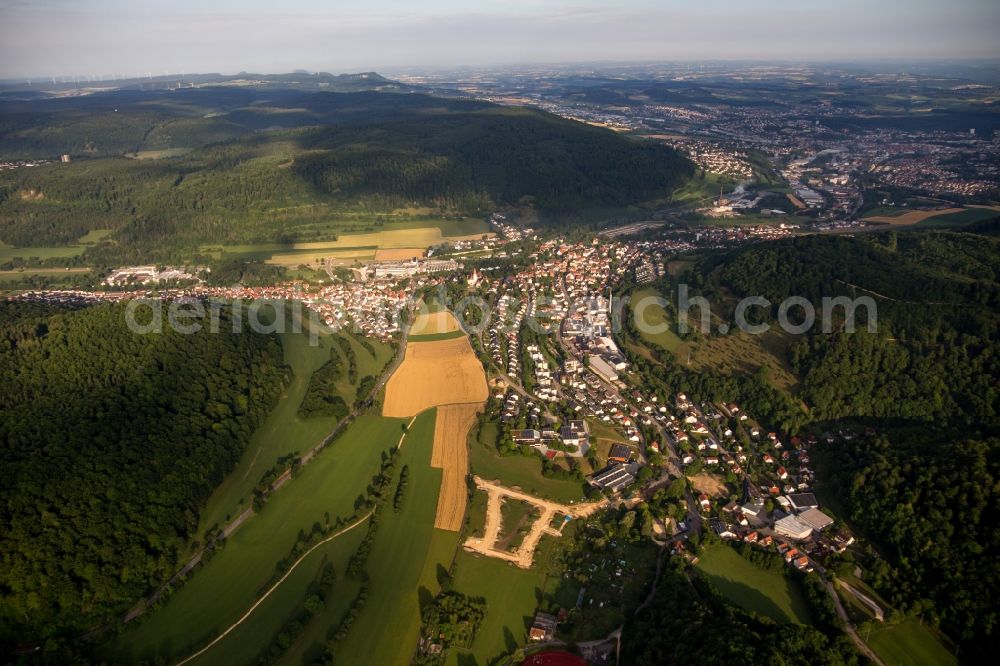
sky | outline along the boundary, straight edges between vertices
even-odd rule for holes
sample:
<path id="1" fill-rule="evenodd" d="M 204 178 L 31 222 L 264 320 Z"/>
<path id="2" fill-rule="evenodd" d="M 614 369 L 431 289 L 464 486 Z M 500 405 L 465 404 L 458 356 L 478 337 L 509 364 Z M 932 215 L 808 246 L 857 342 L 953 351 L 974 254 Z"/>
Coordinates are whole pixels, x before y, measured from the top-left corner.
<path id="1" fill-rule="evenodd" d="M 1000 0 L 350 0 L 158 0 L 0 0 L 0 78 L 81 75 L 97 76 L 202 72 L 242 72 L 275 73 L 303 69 L 336 73 L 421 67 L 477 66 L 507 64 L 671 60 L 819 60 L 1000 58 Z"/>

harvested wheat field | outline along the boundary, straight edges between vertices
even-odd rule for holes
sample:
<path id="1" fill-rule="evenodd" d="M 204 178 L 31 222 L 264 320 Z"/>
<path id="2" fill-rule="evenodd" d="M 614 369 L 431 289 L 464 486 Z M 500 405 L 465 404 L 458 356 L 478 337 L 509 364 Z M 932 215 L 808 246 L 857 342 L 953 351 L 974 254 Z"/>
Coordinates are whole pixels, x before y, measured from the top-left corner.
<path id="1" fill-rule="evenodd" d="M 421 313 L 416 318 L 410 330 L 410 335 L 429 335 L 454 332 L 460 329 L 459 323 L 455 318 L 450 311 L 444 310 L 435 312 Z"/>
<path id="2" fill-rule="evenodd" d="M 434 524 L 435 528 L 453 531 L 460 531 L 465 512 L 467 497 L 466 477 L 468 473 L 468 433 L 475 422 L 477 413 L 483 409 L 482 403 L 444 405 L 437 408 L 431 466 L 443 470 Z"/>
<path id="3" fill-rule="evenodd" d="M 960 212 L 963 208 L 946 208 L 948 209 L 926 210 L 912 210 L 900 215 L 890 216 L 886 215 L 880 216 L 874 216 L 863 218 L 864 222 L 872 222 L 887 223 L 894 226 L 903 226 L 916 224 L 926 219 L 943 215 Z"/>
<path id="4" fill-rule="evenodd" d="M 441 340 L 408 343 L 403 362 L 390 378 L 386 388 L 383 414 L 388 417 L 408 417 L 434 406 L 485 401 L 488 396 L 488 389 L 483 369 L 466 336 Z"/>
<path id="5" fill-rule="evenodd" d="M 405 261 L 424 257 L 426 250 L 421 248 L 398 248 L 394 249 L 378 249 L 374 257 L 376 261 Z"/>

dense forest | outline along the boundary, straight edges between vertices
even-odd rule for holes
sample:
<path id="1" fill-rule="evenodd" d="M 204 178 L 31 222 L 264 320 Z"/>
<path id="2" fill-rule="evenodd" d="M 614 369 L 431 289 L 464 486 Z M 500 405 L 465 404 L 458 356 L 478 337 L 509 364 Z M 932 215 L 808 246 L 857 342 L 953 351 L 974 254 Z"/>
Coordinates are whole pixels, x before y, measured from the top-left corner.
<path id="1" fill-rule="evenodd" d="M 328 361 L 312 374 L 305 394 L 298 410 L 299 416 L 307 418 L 322 416 L 330 416 L 341 419 L 350 412 L 344 399 L 339 393 L 335 383 L 344 376 L 343 361 L 337 349 L 331 347 Z"/>
<path id="2" fill-rule="evenodd" d="M 904 612 L 938 623 L 954 638 L 973 648 L 972 653 L 987 654 L 995 649 L 998 619 L 997 599 L 1000 594 L 1000 520 L 995 509 L 1000 501 L 1000 438 L 980 440 L 929 433 L 883 436 L 822 447 L 819 459 L 823 482 L 844 498 L 850 510 L 850 520 L 878 543 L 884 556 L 874 559 L 871 583 L 887 599 Z"/>
<path id="3" fill-rule="evenodd" d="M 817 420 L 854 416 L 954 425 L 1000 425 L 1000 389 L 995 382 L 1000 373 L 1000 239 L 972 234 L 912 232 L 875 234 L 862 238 L 811 236 L 751 247 L 726 259 L 718 272 L 720 284 L 740 296 L 763 295 L 773 304 L 769 317 L 775 317 L 779 302 L 790 296 L 803 296 L 814 304 L 819 318 L 823 297 L 870 297 L 877 306 L 877 332 L 866 333 L 867 308 L 859 307 L 855 333 L 841 333 L 842 310 L 834 310 L 833 334 L 822 333 L 818 324 L 791 349 L 791 364 L 803 381 L 802 397 Z M 720 295 L 709 274 L 702 277 L 708 292 Z"/>
<path id="4" fill-rule="evenodd" d="M 219 334 L 132 333 L 126 325 L 125 304 L 102 305 L 71 311 L 54 311 L 44 306 L 1 303 L 0 308 L 0 472 L 5 482 L 0 502 L 0 640 L 27 640 L 78 632 L 115 617 L 172 574 L 196 528 L 199 511 L 213 489 L 235 465 L 251 435 L 280 393 L 287 377 L 279 341 L 245 329 L 235 335 L 224 321 Z"/>
<path id="5" fill-rule="evenodd" d="M 27 133 L 87 135 L 85 130 L 70 132 L 74 121 L 99 124 L 92 132 L 131 132 L 103 152 L 81 147 L 79 160 L 0 172 L 0 241 L 19 247 L 72 244 L 93 229 L 112 229 L 111 236 L 92 246 L 77 261 L 99 265 L 197 258 L 198 248 L 207 243 L 279 243 L 332 238 L 350 226 L 341 221 L 363 213 L 370 224 L 375 214 L 413 206 L 482 216 L 496 204 L 532 204 L 547 220 L 558 221 L 571 211 L 617 209 L 663 199 L 693 173 L 693 164 L 672 149 L 534 110 L 498 107 L 486 103 L 387 93 L 278 93 L 265 104 L 253 104 L 243 91 L 201 89 L 168 99 L 166 93 L 151 94 L 146 106 L 137 92 L 92 97 L 79 112 L 38 101 L 52 116 Z M 40 122 L 29 104 L 6 120 L 14 126 L 0 129 L 0 151 L 7 155 L 23 134 L 16 123 Z M 175 150 L 154 159 L 130 159 L 125 155 L 137 150 Z M 160 120 L 159 114 L 176 113 L 178 108 L 199 116 Z M 214 127 L 192 127 L 209 114 Z M 133 128 L 124 117 L 136 113 Z"/>
<path id="6" fill-rule="evenodd" d="M 636 614 L 635 619 L 626 623 L 622 634 L 620 663 L 626 666 L 648 666 L 664 664 L 687 664 L 713 666 L 717 664 L 755 665 L 764 664 L 810 664 L 835 666 L 861 663 L 848 638 L 841 633 L 834 641 L 818 630 L 802 624 L 778 625 L 767 619 L 746 612 L 728 603 L 703 580 L 696 577 L 690 580 L 683 574 L 666 567 L 661 575 L 651 602 Z"/>

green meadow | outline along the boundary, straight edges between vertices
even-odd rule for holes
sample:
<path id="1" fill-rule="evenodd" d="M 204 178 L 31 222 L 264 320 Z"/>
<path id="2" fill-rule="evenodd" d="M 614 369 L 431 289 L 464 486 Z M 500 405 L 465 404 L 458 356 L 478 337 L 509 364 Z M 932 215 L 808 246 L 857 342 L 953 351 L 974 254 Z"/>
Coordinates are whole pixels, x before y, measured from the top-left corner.
<path id="1" fill-rule="evenodd" d="M 355 500 L 363 493 L 380 466 L 382 453 L 398 442 L 404 420 L 364 414 L 315 459 L 301 469 L 294 479 L 273 496 L 260 513 L 254 516 L 230 537 L 223 548 L 168 599 L 162 608 L 152 611 L 132 625 L 104 651 L 109 659 L 133 662 L 156 657 L 175 659 L 183 657 L 227 628 L 250 607 L 275 574 L 277 562 L 287 556 L 301 532 L 310 530 L 314 524 L 354 514 Z M 294 603 L 284 605 L 270 599 L 258 611 L 283 619 L 294 610 Z M 228 639 L 216 646 L 224 656 Z M 215 663 L 234 663 L 221 658 Z"/>
<path id="2" fill-rule="evenodd" d="M 810 620 L 809 610 L 801 591 L 794 580 L 786 576 L 757 567 L 726 545 L 715 545 L 704 549 L 698 556 L 697 570 L 718 589 L 720 593 L 732 602 L 745 609 L 768 617 L 779 623 L 791 623 L 808 624 Z"/>

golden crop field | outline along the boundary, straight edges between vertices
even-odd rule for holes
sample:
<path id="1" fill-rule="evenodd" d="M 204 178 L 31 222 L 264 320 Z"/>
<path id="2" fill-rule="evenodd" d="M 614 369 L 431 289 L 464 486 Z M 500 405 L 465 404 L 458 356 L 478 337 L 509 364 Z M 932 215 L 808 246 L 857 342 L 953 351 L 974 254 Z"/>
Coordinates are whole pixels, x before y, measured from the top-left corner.
<path id="1" fill-rule="evenodd" d="M 927 210 L 915 210 L 909 211 L 900 215 L 892 216 L 885 215 L 879 216 L 874 216 L 863 218 L 865 222 L 875 222 L 886 223 L 896 226 L 903 226 L 916 224 L 926 219 L 943 215 L 960 212 L 963 208 L 947 208 L 949 209 Z"/>
<path id="2" fill-rule="evenodd" d="M 460 329 L 459 323 L 455 318 L 450 311 L 444 310 L 435 312 L 422 313 L 417 316 L 410 330 L 410 335 L 429 335 L 454 332 Z"/>
<path id="3" fill-rule="evenodd" d="M 387 383 L 383 414 L 388 417 L 408 417 L 434 406 L 485 401 L 488 396 L 488 389 L 483 369 L 466 336 L 442 340 L 408 343 L 403 362 Z"/>
<path id="4" fill-rule="evenodd" d="M 468 473 L 468 433 L 475 422 L 477 413 L 483 409 L 483 403 L 477 403 L 446 405 L 437 408 L 431 466 L 443 470 L 434 524 L 435 528 L 459 532 L 464 518 L 467 499 L 466 477 Z"/>
<path id="5" fill-rule="evenodd" d="M 395 249 L 380 249 L 375 252 L 375 261 L 405 261 L 423 257 L 427 251 L 422 248 L 397 248 Z"/>

